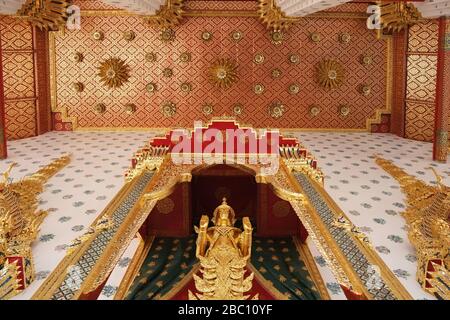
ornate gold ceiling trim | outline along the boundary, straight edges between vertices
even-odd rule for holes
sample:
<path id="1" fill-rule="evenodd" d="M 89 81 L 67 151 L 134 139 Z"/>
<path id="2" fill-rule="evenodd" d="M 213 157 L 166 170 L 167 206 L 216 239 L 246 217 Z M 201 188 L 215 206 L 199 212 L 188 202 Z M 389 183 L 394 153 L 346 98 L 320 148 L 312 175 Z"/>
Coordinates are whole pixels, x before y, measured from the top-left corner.
<path id="1" fill-rule="evenodd" d="M 256 11 L 234 10 L 187 10 L 183 13 L 183 17 L 235 17 L 258 18 L 259 16 Z M 367 19 L 367 14 L 360 12 L 317 12 L 304 17 L 299 17 L 297 18 L 291 17 L 284 18 L 294 23 L 301 21 L 302 19 L 315 18 L 324 18 L 347 19 Z M 139 15 L 122 10 L 81 10 L 81 16 L 89 17 L 96 16 L 139 16 Z M 148 16 L 147 19 L 155 19 L 157 16 Z"/>

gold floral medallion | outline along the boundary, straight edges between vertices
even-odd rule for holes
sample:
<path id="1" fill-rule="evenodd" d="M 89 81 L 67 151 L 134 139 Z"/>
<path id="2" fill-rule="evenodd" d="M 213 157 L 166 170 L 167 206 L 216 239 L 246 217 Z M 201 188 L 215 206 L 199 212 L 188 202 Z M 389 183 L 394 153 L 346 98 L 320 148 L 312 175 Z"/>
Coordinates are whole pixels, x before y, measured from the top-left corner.
<path id="1" fill-rule="evenodd" d="M 137 109 L 136 105 L 132 103 L 129 103 L 125 105 L 124 110 L 126 113 L 130 115 L 135 113 Z"/>
<path id="2" fill-rule="evenodd" d="M 254 93 L 258 95 L 262 94 L 264 92 L 265 88 L 263 84 L 255 84 L 254 89 Z"/>
<path id="3" fill-rule="evenodd" d="M 233 113 L 236 115 L 241 115 L 243 112 L 243 105 L 239 103 L 237 103 L 233 105 Z"/>
<path id="4" fill-rule="evenodd" d="M 272 70 L 271 73 L 271 77 L 275 79 L 281 77 L 282 73 L 282 71 L 280 69 L 276 68 Z"/>
<path id="5" fill-rule="evenodd" d="M 231 34 L 231 36 L 232 40 L 236 42 L 240 41 L 243 37 L 243 33 L 240 31 L 233 31 Z"/>
<path id="6" fill-rule="evenodd" d="M 292 64 L 298 64 L 300 62 L 300 58 L 298 54 L 290 54 L 288 60 L 289 58 L 289 62 Z"/>
<path id="7" fill-rule="evenodd" d="M 169 78 L 173 76 L 173 70 L 170 68 L 164 68 L 162 73 L 164 77 L 165 77 Z"/>
<path id="8" fill-rule="evenodd" d="M 131 41 L 135 39 L 136 35 L 134 31 L 127 31 L 123 33 L 123 39 L 127 41 Z"/>
<path id="9" fill-rule="evenodd" d="M 168 28 L 160 31 L 159 37 L 161 41 L 166 42 L 170 42 L 174 40 L 176 35 L 174 30 Z"/>
<path id="10" fill-rule="evenodd" d="M 339 105 L 339 112 L 340 116 L 345 117 L 347 117 L 349 115 L 350 111 L 351 111 L 349 106 L 345 105 L 341 105 L 340 107 Z"/>
<path id="11" fill-rule="evenodd" d="M 360 86 L 360 91 L 362 95 L 366 96 L 370 95 L 371 91 L 371 87 L 368 85 L 364 84 Z"/>
<path id="12" fill-rule="evenodd" d="M 104 39 L 104 33 L 101 31 L 94 31 L 92 34 L 92 38 L 97 41 L 100 41 Z"/>
<path id="13" fill-rule="evenodd" d="M 361 62 L 362 64 L 367 66 L 372 64 L 373 63 L 373 59 L 372 57 L 368 55 L 365 55 L 361 57 Z"/>
<path id="14" fill-rule="evenodd" d="M 297 94 L 299 92 L 300 88 L 298 84 L 294 83 L 289 86 L 288 90 L 290 94 Z"/>
<path id="15" fill-rule="evenodd" d="M 83 54 L 79 52 L 76 52 L 72 54 L 71 59 L 73 61 L 76 63 L 82 62 L 83 60 Z"/>
<path id="16" fill-rule="evenodd" d="M 317 105 L 312 105 L 309 110 L 309 114 L 314 117 L 318 115 L 319 114 L 321 110 L 320 109 Z"/>
<path id="17" fill-rule="evenodd" d="M 154 52 L 149 52 L 151 53 L 146 53 L 145 58 L 146 61 L 149 62 L 156 62 L 157 60 L 157 54 Z"/>
<path id="18" fill-rule="evenodd" d="M 321 41 L 321 34 L 316 32 L 310 34 L 310 38 L 312 42 L 317 43 Z"/>
<path id="19" fill-rule="evenodd" d="M 118 88 L 128 81 L 129 77 L 130 69 L 128 65 L 122 60 L 118 58 L 111 58 L 106 60 L 101 63 L 98 69 L 99 71 L 98 75 L 103 83 L 110 88 Z"/>
<path id="20" fill-rule="evenodd" d="M 344 76 L 342 67 L 340 63 L 335 60 L 331 59 L 327 59 L 321 61 L 316 68 L 318 80 L 319 84 L 323 87 L 327 89 L 334 89 L 339 87 L 342 83 Z"/>
<path id="21" fill-rule="evenodd" d="M 102 103 L 99 103 L 94 106 L 94 112 L 97 114 L 101 114 L 105 112 L 106 110 L 106 105 Z"/>
<path id="22" fill-rule="evenodd" d="M 184 52 L 180 54 L 179 59 L 181 62 L 186 63 L 191 61 L 191 53 L 189 52 Z"/>
<path id="23" fill-rule="evenodd" d="M 265 58 L 263 54 L 259 53 L 257 53 L 254 57 L 254 62 L 257 64 L 262 64 L 264 62 Z"/>
<path id="24" fill-rule="evenodd" d="M 73 89 L 77 92 L 81 92 L 84 91 L 84 84 L 80 82 L 76 82 L 72 84 Z"/>
<path id="25" fill-rule="evenodd" d="M 276 45 L 280 45 L 285 40 L 285 36 L 283 32 L 281 31 L 272 31 L 270 34 L 271 42 Z"/>
<path id="26" fill-rule="evenodd" d="M 170 102 L 164 102 L 162 105 L 161 110 L 164 116 L 167 117 L 173 117 L 176 113 L 177 109 L 175 103 L 168 101 Z"/>
<path id="27" fill-rule="evenodd" d="M 213 105 L 208 103 L 207 103 L 202 106 L 202 113 L 207 116 L 212 114 L 214 110 Z"/>
<path id="28" fill-rule="evenodd" d="M 212 33 L 208 31 L 203 31 L 201 35 L 201 39 L 206 42 L 211 41 L 213 36 L 213 34 Z"/>
<path id="29" fill-rule="evenodd" d="M 192 89 L 192 84 L 189 82 L 183 82 L 180 86 L 181 91 L 185 93 L 187 93 L 191 91 Z"/>
<path id="30" fill-rule="evenodd" d="M 273 102 L 269 107 L 269 114 L 272 118 L 277 119 L 283 116 L 283 115 L 285 111 L 285 106 L 280 102 Z"/>
<path id="31" fill-rule="evenodd" d="M 151 82 L 152 83 L 148 83 L 146 86 L 146 88 L 147 92 L 152 93 L 156 91 L 157 91 L 157 85 L 155 83 Z"/>
<path id="32" fill-rule="evenodd" d="M 339 40 L 340 42 L 345 44 L 350 42 L 351 38 L 351 35 L 348 33 L 341 33 L 339 36 Z"/>
<path id="33" fill-rule="evenodd" d="M 237 73 L 237 66 L 236 61 L 228 58 L 220 58 L 213 63 L 209 69 L 209 78 L 211 82 L 220 88 L 227 88 L 231 87 L 233 83 L 237 82 L 238 78 Z"/>

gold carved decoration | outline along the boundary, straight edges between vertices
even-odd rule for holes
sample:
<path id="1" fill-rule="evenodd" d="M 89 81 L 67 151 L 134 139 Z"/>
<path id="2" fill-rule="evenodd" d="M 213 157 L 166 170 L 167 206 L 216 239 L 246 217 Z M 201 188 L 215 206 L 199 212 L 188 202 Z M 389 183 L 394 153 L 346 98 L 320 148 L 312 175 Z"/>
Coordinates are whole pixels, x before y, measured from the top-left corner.
<path id="1" fill-rule="evenodd" d="M 250 295 L 243 295 L 250 290 L 251 291 L 254 274 L 245 277 L 247 263 L 251 255 L 252 231 L 252 226 L 248 217 L 242 218 L 243 231 L 233 226 L 236 220 L 234 210 L 229 206 L 224 198 L 221 205 L 214 210 L 212 221 L 214 226 L 209 227 L 209 219 L 207 215 L 202 215 L 199 226 L 194 228 L 198 235 L 196 243 L 196 256 L 200 261 L 200 271 L 201 275 L 193 274 L 196 289 L 200 293 L 195 293 L 188 291 L 189 300 L 246 300 L 250 298 Z M 258 294 L 251 299 L 258 299 Z"/>
<path id="2" fill-rule="evenodd" d="M 372 64 L 373 62 L 373 58 L 369 55 L 363 55 L 361 58 L 361 62 L 362 64 L 367 66 Z"/>
<path id="3" fill-rule="evenodd" d="M 157 91 L 157 86 L 156 84 L 151 82 L 152 83 L 148 83 L 146 86 L 146 88 L 147 92 L 152 93 L 156 91 Z"/>
<path id="4" fill-rule="evenodd" d="M 285 39 L 285 34 L 281 31 L 271 31 L 270 33 L 270 37 L 271 41 L 274 45 L 278 45 L 282 44 L 282 43 Z"/>
<path id="5" fill-rule="evenodd" d="M 339 40 L 340 42 L 345 44 L 350 42 L 351 38 L 351 35 L 348 33 L 341 33 L 339 36 Z"/>
<path id="6" fill-rule="evenodd" d="M 226 89 L 232 86 L 232 84 L 238 81 L 237 70 L 237 64 L 234 60 L 227 58 L 220 58 L 213 63 L 209 69 L 209 77 L 210 81 L 218 87 L 224 89 Z"/>
<path id="7" fill-rule="evenodd" d="M 192 84 L 189 82 L 183 82 L 180 86 L 181 91 L 187 93 L 191 91 L 192 89 Z"/>
<path id="8" fill-rule="evenodd" d="M 290 85 L 289 84 L 288 91 L 291 94 L 297 94 L 299 92 L 300 88 L 298 84 L 294 83 Z"/>
<path id="9" fill-rule="evenodd" d="M 73 89 L 77 92 L 82 92 L 84 89 L 84 84 L 80 82 L 76 82 L 72 84 Z"/>
<path id="10" fill-rule="evenodd" d="M 179 59 L 181 62 L 185 63 L 190 62 L 192 57 L 190 52 L 184 52 L 180 54 Z"/>
<path id="11" fill-rule="evenodd" d="M 173 200 L 171 198 L 167 197 L 158 201 L 156 205 L 156 209 L 162 214 L 168 214 L 172 212 L 175 206 L 175 204 Z"/>
<path id="12" fill-rule="evenodd" d="M 48 213 L 38 209 L 38 195 L 43 192 L 44 186 L 48 179 L 60 170 L 70 162 L 70 156 L 63 156 L 33 174 L 28 176 L 17 182 L 11 182 L 9 177 L 12 169 L 17 164 L 12 162 L 7 171 L 3 173 L 3 181 L 0 182 L 0 300 L 4 299 L 8 299 L 19 293 L 31 284 L 35 277 L 33 258 L 31 246 L 38 234 L 40 225 Z"/>
<path id="13" fill-rule="evenodd" d="M 401 2 L 382 2 L 378 4 L 380 11 L 380 20 L 381 28 L 389 32 L 394 31 L 400 31 L 406 27 L 415 23 L 421 18 L 421 15 L 417 8 L 411 3 Z"/>
<path id="14" fill-rule="evenodd" d="M 184 10 L 183 9 L 183 4 L 184 0 L 167 0 L 165 5 L 162 5 L 159 10 L 156 11 L 155 15 L 148 19 L 149 24 L 164 30 L 167 29 L 171 29 L 179 25 L 183 17 Z"/>
<path id="15" fill-rule="evenodd" d="M 212 40 L 213 35 L 212 33 L 208 31 L 203 31 L 201 35 L 201 39 L 206 42 Z"/>
<path id="16" fill-rule="evenodd" d="M 339 112 L 340 116 L 345 117 L 347 117 L 349 114 L 351 110 L 349 106 L 345 105 L 341 105 L 340 107 L 339 105 Z"/>
<path id="17" fill-rule="evenodd" d="M 440 299 L 449 300 L 450 296 L 450 219 L 450 187 L 443 184 L 442 179 L 433 168 L 430 168 L 436 176 L 437 185 L 429 185 L 422 181 L 410 175 L 390 161 L 377 156 L 375 160 L 377 164 L 381 167 L 399 182 L 403 193 L 406 195 L 406 200 L 407 208 L 402 214 L 406 221 L 408 228 L 408 237 L 415 249 L 418 260 L 416 277 L 422 288 Z"/>
<path id="18" fill-rule="evenodd" d="M 253 61 L 257 64 L 262 64 L 264 62 L 265 58 L 263 54 L 262 53 L 258 53 L 254 56 L 254 60 Z"/>
<path id="19" fill-rule="evenodd" d="M 57 31 L 58 30 L 65 25 L 68 17 L 67 11 L 71 1 L 57 0 L 26 0 L 25 2 L 17 12 L 17 15 L 29 22 L 33 25 L 43 30 Z"/>
<path id="20" fill-rule="evenodd" d="M 317 43 L 321 41 L 321 37 L 322 38 L 320 33 L 314 32 L 315 33 L 311 33 L 310 36 L 311 41 Z"/>
<path id="21" fill-rule="evenodd" d="M 233 31 L 231 34 L 231 39 L 236 42 L 240 41 L 243 37 L 243 33 L 242 32 L 237 30 L 238 31 Z"/>
<path id="22" fill-rule="evenodd" d="M 214 110 L 213 105 L 208 103 L 207 103 L 202 106 L 202 113 L 207 116 L 212 114 Z"/>
<path id="23" fill-rule="evenodd" d="M 153 52 L 149 52 L 151 53 L 146 53 L 145 58 L 146 61 L 149 62 L 156 62 L 157 60 L 157 54 Z"/>
<path id="24" fill-rule="evenodd" d="M 364 96 L 366 96 L 370 95 L 371 91 L 371 86 L 364 84 L 360 86 L 360 93 Z"/>
<path id="25" fill-rule="evenodd" d="M 170 68 L 164 68 L 162 73 L 164 77 L 165 77 L 169 78 L 173 76 L 173 70 Z"/>
<path id="26" fill-rule="evenodd" d="M 102 103 L 98 103 L 100 104 L 96 104 L 93 109 L 95 113 L 100 114 L 104 113 L 106 110 L 106 105 Z"/>
<path id="27" fill-rule="evenodd" d="M 292 22 L 291 20 L 287 19 L 282 11 L 276 4 L 274 0 L 258 0 L 258 13 L 260 21 L 266 26 L 266 29 L 270 29 L 274 31 L 280 31 L 284 29 L 288 29 L 291 26 Z"/>
<path id="28" fill-rule="evenodd" d="M 124 110 L 126 113 L 130 115 L 135 113 L 137 109 L 136 105 L 131 103 L 129 103 L 125 105 Z"/>
<path id="29" fill-rule="evenodd" d="M 135 39 L 136 35 L 134 31 L 127 31 L 123 33 L 123 36 L 124 40 L 129 41 L 131 41 Z"/>
<path id="30" fill-rule="evenodd" d="M 163 103 L 162 108 L 162 112 L 165 117 L 173 117 L 176 113 L 177 109 L 175 103 L 168 101 L 170 102 L 167 102 Z"/>
<path id="31" fill-rule="evenodd" d="M 83 60 L 83 54 L 78 52 L 76 52 L 72 54 L 71 59 L 73 61 L 77 63 L 82 62 Z"/>
<path id="32" fill-rule="evenodd" d="M 176 35 L 174 30 L 170 28 L 168 28 L 160 31 L 159 37 L 161 41 L 166 42 L 170 42 L 174 40 Z"/>
<path id="33" fill-rule="evenodd" d="M 241 115 L 243 112 L 243 105 L 239 103 L 237 103 L 233 105 L 233 114 L 237 115 Z"/>
<path id="34" fill-rule="evenodd" d="M 92 38 L 97 41 L 100 41 L 104 39 L 104 33 L 101 31 L 96 31 L 92 33 Z"/>
<path id="35" fill-rule="evenodd" d="M 283 116 L 283 115 L 285 111 L 285 106 L 279 102 L 273 102 L 269 107 L 269 114 L 272 118 L 277 119 Z"/>
<path id="36" fill-rule="evenodd" d="M 292 64 L 298 64 L 300 62 L 300 58 L 298 54 L 290 54 L 288 58 L 289 62 Z"/>
<path id="37" fill-rule="evenodd" d="M 103 83 L 110 88 L 118 88 L 128 81 L 130 69 L 128 65 L 122 60 L 118 58 L 111 58 L 101 62 L 101 63 L 98 69 L 99 71 L 98 75 Z"/>
<path id="38" fill-rule="evenodd" d="M 336 89 L 341 85 L 344 78 L 344 72 L 342 67 L 340 63 L 333 59 L 328 59 L 320 61 L 316 68 L 319 84 L 323 87 L 327 89 Z"/>
<path id="39" fill-rule="evenodd" d="M 262 84 L 255 84 L 254 88 L 253 90 L 255 94 L 259 95 L 263 93 L 265 89 L 264 85 Z"/>
<path id="40" fill-rule="evenodd" d="M 321 110 L 319 109 L 321 108 L 316 105 L 312 105 L 309 110 L 309 114 L 314 117 L 315 117 L 319 114 Z"/>
<path id="41" fill-rule="evenodd" d="M 276 68 L 272 70 L 271 73 L 272 78 L 276 79 L 277 78 L 281 77 L 282 73 L 280 69 Z"/>

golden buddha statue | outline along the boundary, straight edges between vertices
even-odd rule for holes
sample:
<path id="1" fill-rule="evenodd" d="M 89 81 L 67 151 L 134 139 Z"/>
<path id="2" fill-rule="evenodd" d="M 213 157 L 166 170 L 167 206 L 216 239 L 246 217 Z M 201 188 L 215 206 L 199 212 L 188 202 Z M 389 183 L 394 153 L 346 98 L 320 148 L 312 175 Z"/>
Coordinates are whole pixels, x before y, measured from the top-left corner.
<path id="1" fill-rule="evenodd" d="M 195 274 L 193 276 L 196 288 L 200 293 L 195 294 L 189 291 L 189 300 L 244 300 L 249 298 L 249 295 L 243 295 L 252 288 L 253 273 L 245 277 L 247 261 L 249 260 L 251 253 L 252 227 L 248 217 L 243 217 L 243 232 L 241 229 L 234 227 L 235 219 L 235 215 L 234 211 L 227 203 L 224 197 L 222 203 L 214 211 L 212 220 L 215 226 L 209 227 L 209 219 L 207 215 L 202 215 L 199 227 L 195 227 L 196 234 L 198 232 L 196 255 L 200 262 L 200 270 L 202 277 Z M 252 299 L 258 299 L 256 294 Z"/>

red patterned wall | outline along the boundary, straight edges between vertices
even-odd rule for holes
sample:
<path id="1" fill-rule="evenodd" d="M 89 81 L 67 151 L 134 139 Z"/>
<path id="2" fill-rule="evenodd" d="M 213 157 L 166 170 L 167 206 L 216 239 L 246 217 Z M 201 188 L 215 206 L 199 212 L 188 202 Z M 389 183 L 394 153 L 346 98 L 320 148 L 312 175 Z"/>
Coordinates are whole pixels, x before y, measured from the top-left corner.
<path id="1" fill-rule="evenodd" d="M 0 23 L 2 42 L 2 59 L 4 84 L 5 106 L 6 136 L 8 140 L 23 138 L 36 135 L 36 110 L 35 79 L 34 72 L 32 30 L 28 23 L 22 21 L 4 16 L 0 18 Z"/>
<path id="2" fill-rule="evenodd" d="M 424 141 L 432 141 L 434 130 L 434 120 L 436 93 L 436 77 L 437 63 L 438 41 L 438 24 L 435 20 L 418 23 L 409 29 L 408 51 L 407 60 L 408 58 L 406 101 L 406 137 L 412 139 Z"/>
<path id="3" fill-rule="evenodd" d="M 208 121 L 211 116 L 204 116 L 201 111 L 203 103 L 211 103 L 214 108 L 213 117 L 225 114 L 231 115 L 233 103 L 241 103 L 245 109 L 238 120 L 258 127 L 349 128 L 365 128 L 367 118 L 372 118 L 376 110 L 385 107 L 386 45 L 385 40 L 376 40 L 375 33 L 365 28 L 365 20 L 349 19 L 306 19 L 292 27 L 286 35 L 287 39 L 280 45 L 272 44 L 264 26 L 255 18 L 202 17 L 185 19 L 176 29 L 176 40 L 166 44 L 159 39 L 159 32 L 151 28 L 139 17 L 117 17 L 83 17 L 81 31 L 67 31 L 65 35 L 56 37 L 58 108 L 68 108 L 70 117 L 77 117 L 79 127 L 166 127 L 181 126 L 192 127 L 194 120 Z M 114 90 L 107 89 L 101 85 L 96 74 L 100 61 L 111 57 L 119 57 L 127 61 L 131 68 L 131 80 L 121 88 Z M 237 59 L 239 82 L 227 90 L 218 90 L 208 81 L 208 67 L 217 57 L 228 57 Z M 341 88 L 330 91 L 320 88 L 315 79 L 315 65 L 324 58 L 334 58 L 341 62 L 345 70 L 345 80 Z M 286 113 L 279 119 L 271 118 L 268 109 L 273 101 L 281 101 L 286 107 Z M 164 117 L 160 106 L 167 101 L 173 101 L 177 107 L 177 114 L 171 118 Z M 348 117 L 339 116 L 338 109 L 340 104 L 350 104 L 351 112 Z M 127 103 L 135 103 L 138 111 L 131 116 L 125 113 L 122 107 Z M 372 85 L 372 93 L 366 97 L 359 93 L 359 86 L 364 83 Z M 359 62 L 362 54 L 373 55 L 374 63 L 366 67 Z M 130 42 L 122 40 L 122 33 L 129 30 L 136 31 L 136 39 Z M 192 62 L 180 63 L 178 56 L 185 51 L 192 52 Z M 71 62 L 70 56 L 75 50 L 85 55 L 82 63 Z M 156 63 L 145 62 L 144 57 L 147 52 L 155 52 L 159 55 Z M 96 30 L 102 30 L 105 34 L 104 41 L 94 41 L 90 35 Z M 183 93 L 179 88 L 183 81 L 192 82 L 193 90 L 189 93 Z M 108 110 L 103 114 L 97 115 L 92 108 L 98 103 L 104 103 Z M 351 43 L 343 44 L 338 41 L 341 32 L 351 33 Z M 311 104 L 317 104 L 322 110 L 316 118 L 308 114 Z M 313 32 L 321 32 L 323 40 L 318 43 L 311 42 L 308 35 Z M 235 30 L 243 31 L 243 39 L 238 42 L 232 41 L 230 33 Z M 300 55 L 300 64 L 294 65 L 289 63 L 288 56 L 291 52 Z M 261 96 L 253 93 L 253 85 L 261 82 L 266 88 Z M 146 92 L 145 87 L 148 82 L 156 82 L 158 92 L 151 94 Z M 213 41 L 203 42 L 200 38 L 201 33 L 206 30 L 213 33 Z M 297 96 L 288 93 L 288 86 L 295 82 L 301 87 Z M 75 93 L 71 84 L 80 81 L 86 86 L 82 93 Z M 265 59 L 263 64 L 252 63 L 255 53 L 264 53 Z M 165 67 L 173 69 L 173 78 L 164 78 L 161 72 Z M 271 79 L 271 71 L 278 67 L 283 73 L 279 79 Z"/>
<path id="4" fill-rule="evenodd" d="M 406 106 L 405 101 L 406 89 L 407 59 L 406 59 L 408 47 L 408 32 L 404 30 L 394 34 L 393 64 L 393 72 L 395 75 L 393 81 L 393 88 L 392 92 L 393 96 L 390 125 L 391 123 L 391 132 L 399 136 L 404 137 L 405 133 L 405 110 Z"/>

